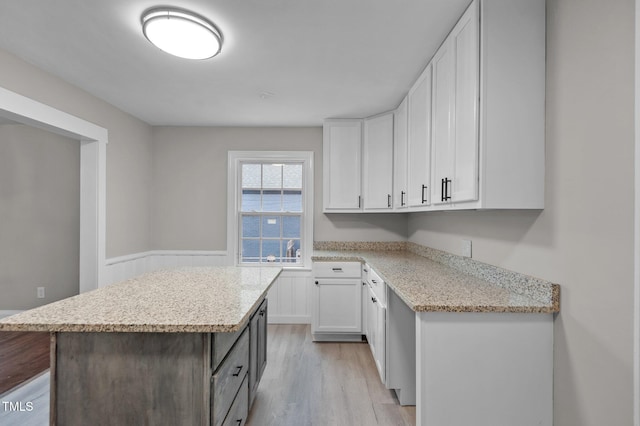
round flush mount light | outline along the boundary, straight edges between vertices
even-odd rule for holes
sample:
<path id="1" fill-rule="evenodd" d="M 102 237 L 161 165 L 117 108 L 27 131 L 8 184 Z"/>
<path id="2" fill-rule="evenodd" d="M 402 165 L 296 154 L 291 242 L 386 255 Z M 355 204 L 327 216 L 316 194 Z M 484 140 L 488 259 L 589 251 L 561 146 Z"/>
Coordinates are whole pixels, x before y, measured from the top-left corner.
<path id="1" fill-rule="evenodd" d="M 213 23 L 201 16 L 183 9 L 165 7 L 151 8 L 144 12 L 141 19 L 143 33 L 150 42 L 160 49 L 170 54 L 187 59 L 206 59 L 216 56 L 221 50 L 223 38 L 220 32 Z"/>

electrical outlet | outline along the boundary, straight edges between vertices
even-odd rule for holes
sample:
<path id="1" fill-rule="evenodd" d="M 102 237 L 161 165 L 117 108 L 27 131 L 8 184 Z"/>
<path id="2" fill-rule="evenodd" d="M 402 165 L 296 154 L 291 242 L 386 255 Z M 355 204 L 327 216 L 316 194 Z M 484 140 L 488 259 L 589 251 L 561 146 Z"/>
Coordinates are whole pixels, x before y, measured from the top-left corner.
<path id="1" fill-rule="evenodd" d="M 37 287 L 37 298 L 45 298 L 45 287 Z"/>
<path id="2" fill-rule="evenodd" d="M 462 240 L 461 250 L 462 254 L 462 256 L 471 258 L 472 256 L 472 241 L 470 240 Z"/>

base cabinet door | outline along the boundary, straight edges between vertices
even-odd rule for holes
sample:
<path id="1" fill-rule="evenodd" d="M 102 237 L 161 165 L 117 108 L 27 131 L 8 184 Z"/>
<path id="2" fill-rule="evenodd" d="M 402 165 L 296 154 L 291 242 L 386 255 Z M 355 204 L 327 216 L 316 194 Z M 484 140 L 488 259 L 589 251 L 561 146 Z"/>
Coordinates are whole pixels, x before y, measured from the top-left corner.
<path id="1" fill-rule="evenodd" d="M 361 333 L 362 329 L 361 324 L 361 279 L 346 278 L 346 279 L 315 279 L 315 289 L 314 314 L 312 318 L 312 333 Z"/>
<path id="2" fill-rule="evenodd" d="M 267 300 L 265 299 L 250 319 L 249 327 L 250 337 L 249 381 L 248 386 L 249 392 L 248 396 L 249 400 L 249 409 L 255 398 L 257 389 L 266 366 L 267 356 Z"/>

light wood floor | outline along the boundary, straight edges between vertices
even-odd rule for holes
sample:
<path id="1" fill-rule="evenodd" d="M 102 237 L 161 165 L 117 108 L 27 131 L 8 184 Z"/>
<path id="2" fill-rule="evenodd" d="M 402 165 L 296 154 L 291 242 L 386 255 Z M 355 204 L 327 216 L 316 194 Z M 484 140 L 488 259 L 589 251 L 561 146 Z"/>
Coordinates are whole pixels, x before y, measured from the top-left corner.
<path id="1" fill-rule="evenodd" d="M 348 425 L 415 425 L 415 406 L 400 407 L 393 392 L 386 389 L 380 380 L 368 345 L 364 343 L 315 343 L 311 340 L 310 327 L 306 325 L 269 325 L 267 365 L 252 409 L 247 422 L 247 426 L 329 425 L 333 426 Z"/>

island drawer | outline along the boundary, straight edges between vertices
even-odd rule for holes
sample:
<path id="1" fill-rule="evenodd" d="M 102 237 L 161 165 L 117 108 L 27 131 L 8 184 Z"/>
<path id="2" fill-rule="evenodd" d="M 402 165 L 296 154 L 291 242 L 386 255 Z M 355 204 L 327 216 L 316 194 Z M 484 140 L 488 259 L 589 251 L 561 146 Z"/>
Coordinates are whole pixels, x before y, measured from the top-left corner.
<path id="1" fill-rule="evenodd" d="M 244 330 L 246 328 L 242 328 L 235 332 L 223 332 L 213 333 L 211 341 L 212 343 L 212 370 L 215 371 L 219 366 L 229 352 L 233 345 L 238 339 Z"/>
<path id="2" fill-rule="evenodd" d="M 248 405 L 249 401 L 249 394 L 248 377 L 245 377 L 226 418 L 222 425 L 223 426 L 244 426 L 248 417 L 249 409 Z"/>
<path id="3" fill-rule="evenodd" d="M 217 426 L 222 424 L 247 373 L 249 365 L 249 333 L 246 327 L 245 330 L 240 337 L 227 357 L 213 375 L 211 395 L 212 395 L 212 409 L 211 409 L 213 420 L 212 425 Z"/>
<path id="4" fill-rule="evenodd" d="M 313 274 L 314 278 L 360 278 L 361 274 L 361 264 L 358 262 L 313 262 Z"/>

